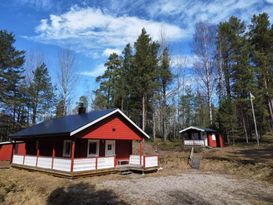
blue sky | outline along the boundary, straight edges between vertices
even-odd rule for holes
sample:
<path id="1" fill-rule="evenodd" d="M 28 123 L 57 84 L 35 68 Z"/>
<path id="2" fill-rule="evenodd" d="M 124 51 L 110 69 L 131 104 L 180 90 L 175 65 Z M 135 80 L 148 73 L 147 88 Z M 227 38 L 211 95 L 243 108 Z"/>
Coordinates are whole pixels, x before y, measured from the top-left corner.
<path id="1" fill-rule="evenodd" d="M 109 54 L 114 51 L 120 53 L 127 42 L 133 43 L 140 33 L 141 28 L 145 27 L 148 33 L 152 36 L 154 40 L 159 40 L 162 29 L 166 36 L 171 52 L 171 56 L 187 56 L 188 60 L 188 65 L 190 68 L 192 56 L 190 45 L 195 23 L 202 20 L 215 24 L 228 19 L 232 14 L 246 21 L 250 19 L 253 14 L 258 14 L 262 12 L 268 12 L 273 23 L 273 0 L 227 0 L 223 1 L 217 0 L 190 0 L 192 1 L 181 0 L 77 0 L 0 0 L 0 29 L 5 29 L 15 34 L 17 40 L 15 45 L 18 49 L 22 49 L 30 53 L 38 50 L 43 53 L 54 82 L 56 83 L 57 62 L 58 52 L 60 48 L 68 48 L 75 52 L 76 56 L 76 62 L 75 69 L 79 79 L 75 84 L 76 90 L 74 94 L 76 98 L 98 88 L 94 78 L 104 72 L 104 64 Z"/>

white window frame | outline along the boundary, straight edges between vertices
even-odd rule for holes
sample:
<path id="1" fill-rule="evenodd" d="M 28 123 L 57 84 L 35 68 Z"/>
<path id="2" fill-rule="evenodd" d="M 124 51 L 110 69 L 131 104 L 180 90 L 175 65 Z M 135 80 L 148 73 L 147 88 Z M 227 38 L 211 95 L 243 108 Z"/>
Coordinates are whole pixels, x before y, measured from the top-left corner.
<path id="1" fill-rule="evenodd" d="M 88 140 L 87 153 L 87 157 L 95 157 L 99 156 L 100 142 L 100 140 Z M 94 143 L 95 141 L 97 149 L 96 150 L 96 154 L 89 154 L 89 145 L 90 143 Z"/>
<path id="2" fill-rule="evenodd" d="M 216 135 L 214 134 L 212 134 L 212 140 L 215 141 L 216 141 Z"/>
<path id="3" fill-rule="evenodd" d="M 64 140 L 63 147 L 63 157 L 70 157 L 71 156 L 71 152 L 72 148 L 71 150 L 72 146 L 72 140 Z M 69 143 L 70 143 L 70 151 L 69 155 L 65 153 L 66 144 Z"/>

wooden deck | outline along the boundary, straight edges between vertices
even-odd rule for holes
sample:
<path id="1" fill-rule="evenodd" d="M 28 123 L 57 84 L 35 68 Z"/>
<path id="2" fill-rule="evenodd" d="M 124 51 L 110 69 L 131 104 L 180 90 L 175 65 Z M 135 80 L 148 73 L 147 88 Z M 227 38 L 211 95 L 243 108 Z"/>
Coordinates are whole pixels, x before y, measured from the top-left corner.
<path id="1" fill-rule="evenodd" d="M 11 167 L 28 170 L 29 171 L 37 171 L 49 174 L 57 177 L 61 177 L 73 179 L 81 177 L 96 176 L 108 174 L 117 174 L 121 173 L 125 171 L 129 171 L 143 174 L 146 173 L 155 172 L 157 171 L 159 167 L 154 167 L 144 168 L 143 166 L 137 165 L 119 165 L 114 168 L 95 170 L 90 171 L 72 172 L 74 173 L 68 172 L 59 171 L 57 170 L 45 169 L 37 167 L 27 166 L 25 165 L 11 164 Z"/>

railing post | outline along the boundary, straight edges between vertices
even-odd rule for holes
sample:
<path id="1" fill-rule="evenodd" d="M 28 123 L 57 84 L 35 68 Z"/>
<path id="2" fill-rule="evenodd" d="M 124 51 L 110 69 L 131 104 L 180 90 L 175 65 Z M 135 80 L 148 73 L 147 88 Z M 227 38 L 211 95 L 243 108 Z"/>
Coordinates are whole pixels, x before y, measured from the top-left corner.
<path id="1" fill-rule="evenodd" d="M 15 144 L 16 143 L 12 142 L 12 149 L 10 161 L 10 164 L 13 163 L 13 159 L 15 148 Z M 15 140 L 15 142 L 16 142 L 16 141 Z"/>
<path id="2" fill-rule="evenodd" d="M 74 159 L 75 145 L 75 140 L 73 140 L 72 143 L 71 157 L 71 170 L 70 168 L 71 173 L 73 173 Z"/>
<path id="3" fill-rule="evenodd" d="M 146 156 L 143 155 L 143 167 L 145 170 L 146 162 Z"/>
<path id="4" fill-rule="evenodd" d="M 24 152 L 23 161 L 23 166 L 25 162 L 26 153 L 26 149 Z"/>
<path id="5" fill-rule="evenodd" d="M 55 143 L 54 141 L 52 152 L 52 160 L 51 169 L 53 169 L 54 165 L 55 151 Z"/>
<path id="6" fill-rule="evenodd" d="M 160 164 L 159 155 L 157 155 L 158 165 L 159 168 L 160 166 Z"/>
<path id="7" fill-rule="evenodd" d="M 142 164 L 142 141 L 140 141 L 139 149 L 140 163 L 140 167 Z"/>
<path id="8" fill-rule="evenodd" d="M 36 143 L 36 167 L 37 167 L 39 155 L 40 155 L 39 144 L 39 140 L 37 140 Z"/>
<path id="9" fill-rule="evenodd" d="M 95 168 L 97 171 L 98 167 L 98 165 L 97 167 L 98 163 L 98 157 L 96 156 Z"/>
<path id="10" fill-rule="evenodd" d="M 26 143 L 24 145 L 24 153 L 23 164 L 23 166 L 25 162 L 25 158 L 27 154 Z"/>
<path id="11" fill-rule="evenodd" d="M 115 155 L 114 157 L 114 168 L 116 168 L 117 164 L 117 160 Z"/>

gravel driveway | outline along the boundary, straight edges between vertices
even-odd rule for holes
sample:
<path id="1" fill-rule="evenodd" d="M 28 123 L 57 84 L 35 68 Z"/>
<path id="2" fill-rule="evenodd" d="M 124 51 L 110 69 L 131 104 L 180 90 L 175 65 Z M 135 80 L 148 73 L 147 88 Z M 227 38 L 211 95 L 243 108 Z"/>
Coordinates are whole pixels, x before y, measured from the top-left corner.
<path id="1" fill-rule="evenodd" d="M 260 182 L 249 179 L 238 179 L 231 176 L 197 172 L 193 172 L 184 174 L 176 176 L 157 176 L 157 177 L 133 175 L 130 179 L 118 180 L 109 180 L 97 185 L 98 189 L 100 187 L 107 188 L 113 191 L 123 200 L 130 204 L 273 204 L 273 186 L 264 182 Z"/>

